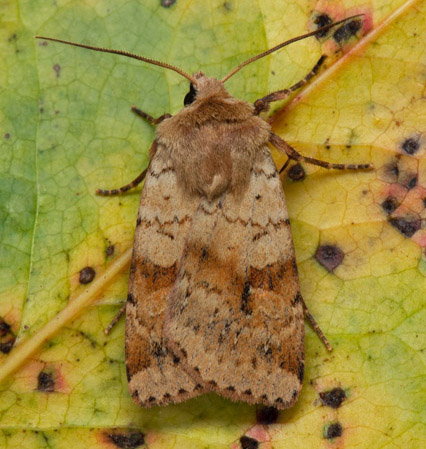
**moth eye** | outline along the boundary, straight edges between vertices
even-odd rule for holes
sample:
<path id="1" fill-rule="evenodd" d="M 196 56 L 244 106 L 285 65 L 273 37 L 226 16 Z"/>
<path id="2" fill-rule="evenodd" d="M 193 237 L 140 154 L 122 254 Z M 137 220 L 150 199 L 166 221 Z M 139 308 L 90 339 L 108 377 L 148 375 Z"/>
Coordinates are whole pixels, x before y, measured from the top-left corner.
<path id="1" fill-rule="evenodd" d="M 196 91 L 193 84 L 191 82 L 189 92 L 187 93 L 184 99 L 184 105 L 186 106 L 194 102 L 194 101 L 196 97 Z"/>

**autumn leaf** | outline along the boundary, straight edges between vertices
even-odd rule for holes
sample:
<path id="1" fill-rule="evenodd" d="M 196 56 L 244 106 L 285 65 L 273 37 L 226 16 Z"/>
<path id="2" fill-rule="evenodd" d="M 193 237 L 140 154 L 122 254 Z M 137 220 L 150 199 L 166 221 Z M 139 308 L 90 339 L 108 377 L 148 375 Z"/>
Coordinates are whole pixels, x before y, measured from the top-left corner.
<path id="1" fill-rule="evenodd" d="M 237 0 L 200 2 L 181 0 L 54 2 L 4 0 L 1 6 L 0 44 L 3 57 L 0 97 L 0 129 L 0 364 L 0 447 L 9 448 L 256 448 L 419 448 L 425 445 L 424 376 L 426 265 L 426 172 L 425 153 L 426 9 L 424 1 L 362 2 L 355 0 L 306 2 Z M 374 172 L 332 172 L 305 164 L 290 164 L 283 174 L 304 300 L 335 348 L 330 355 L 307 324 L 305 385 L 297 405 L 286 411 L 235 404 L 211 394 L 177 405 L 145 410 L 135 405 L 128 394 L 124 360 L 124 324 L 122 320 L 108 337 L 103 332 L 126 296 L 127 272 L 121 269 L 131 248 L 140 189 L 118 198 L 96 197 L 95 188 L 116 188 L 130 181 L 146 167 L 154 129 L 129 111 L 133 104 L 155 116 L 180 111 L 189 83 L 174 73 L 133 60 L 34 40 L 37 34 L 126 50 L 175 64 L 190 73 L 200 70 L 212 76 L 222 77 L 243 60 L 278 43 L 326 23 L 359 13 L 364 14 L 362 24 L 331 31 L 325 36 L 303 40 L 249 66 L 230 79 L 226 86 L 233 95 L 252 102 L 273 90 L 286 88 L 304 77 L 323 53 L 329 55 L 319 75 L 304 89 L 271 113 L 272 128 L 303 154 L 334 162 L 373 162 Z M 77 320 L 64 319 L 57 332 L 28 357 L 18 352 L 66 308 L 100 292 L 99 301 L 82 309 Z M 12 357 L 19 361 L 19 370 L 3 376 Z M 280 155 L 273 153 L 279 168 L 285 161 Z"/>

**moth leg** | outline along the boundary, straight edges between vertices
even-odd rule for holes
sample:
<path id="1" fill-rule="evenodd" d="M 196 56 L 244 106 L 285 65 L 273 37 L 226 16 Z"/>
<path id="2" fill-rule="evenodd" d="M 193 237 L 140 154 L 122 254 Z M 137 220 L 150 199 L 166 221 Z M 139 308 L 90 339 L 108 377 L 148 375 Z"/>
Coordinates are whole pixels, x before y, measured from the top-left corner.
<path id="1" fill-rule="evenodd" d="M 300 294 L 300 298 L 302 302 L 305 317 L 306 317 L 317 334 L 320 339 L 324 344 L 329 352 L 333 351 L 331 345 L 322 331 L 319 326 L 315 319 L 311 314 L 308 309 L 304 301 L 302 296 Z"/>
<path id="2" fill-rule="evenodd" d="M 298 152 L 290 145 L 274 133 L 270 133 L 270 138 L 269 142 L 280 151 L 286 154 L 289 158 L 299 162 L 304 162 L 319 166 L 328 169 L 352 170 L 369 169 L 373 169 L 373 164 L 338 164 L 320 160 L 314 158 L 306 157 L 302 155 Z"/>
<path id="3" fill-rule="evenodd" d="M 255 114 L 258 115 L 262 112 L 269 110 L 269 103 L 284 99 L 288 97 L 291 93 L 303 86 L 307 84 L 318 72 L 326 57 L 325 55 L 322 55 L 317 62 L 310 72 L 301 80 L 292 86 L 286 89 L 281 90 L 271 93 L 264 97 L 255 101 L 254 105 L 255 109 Z"/>
<path id="4" fill-rule="evenodd" d="M 133 105 L 132 107 L 131 105 L 131 110 L 137 115 L 146 120 L 152 125 L 156 125 L 160 123 L 164 120 L 168 118 L 172 117 L 172 115 L 167 113 L 160 116 L 160 117 L 156 118 L 141 110 L 140 109 Z"/>
<path id="5" fill-rule="evenodd" d="M 105 196 L 110 196 L 119 195 L 135 187 L 142 182 L 146 175 L 147 171 L 147 169 L 145 169 L 130 183 L 117 189 L 107 190 L 100 189 L 96 189 L 95 193 L 98 195 Z"/>
<path id="6" fill-rule="evenodd" d="M 288 156 L 288 158 L 284 164 L 279 171 L 279 174 L 281 174 L 287 167 L 288 166 L 291 159 Z"/>
<path id="7" fill-rule="evenodd" d="M 105 335 L 109 335 L 111 331 L 116 324 L 124 313 L 126 309 L 126 301 L 110 323 L 104 330 Z"/>
<path id="8" fill-rule="evenodd" d="M 141 183 L 144 179 L 147 173 L 148 169 L 145 169 L 130 183 L 117 189 L 108 190 L 100 189 L 96 189 L 96 195 L 107 196 L 119 195 L 135 187 Z M 150 149 L 149 156 L 151 160 L 155 154 L 157 147 L 157 143 L 155 139 Z"/>

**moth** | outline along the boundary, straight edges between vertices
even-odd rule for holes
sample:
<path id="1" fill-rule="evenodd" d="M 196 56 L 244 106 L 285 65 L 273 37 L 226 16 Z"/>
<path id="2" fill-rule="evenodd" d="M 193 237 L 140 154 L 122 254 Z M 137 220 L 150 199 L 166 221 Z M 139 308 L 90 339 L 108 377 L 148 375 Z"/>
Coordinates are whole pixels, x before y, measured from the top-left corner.
<path id="1" fill-rule="evenodd" d="M 135 107 L 133 111 L 157 127 L 155 139 L 149 151 L 150 165 L 131 183 L 119 189 L 96 191 L 102 195 L 121 194 L 136 186 L 145 179 L 137 218 L 127 300 L 125 305 L 126 321 L 125 353 L 129 390 L 134 401 L 144 407 L 177 403 L 207 392 L 213 392 L 232 400 L 266 405 L 281 409 L 293 406 L 301 390 L 304 372 L 304 315 L 308 318 L 329 350 L 329 343 L 308 311 L 301 294 L 287 208 L 279 174 L 271 156 L 269 144 L 285 154 L 292 160 L 309 163 L 330 169 L 368 169 L 370 164 L 335 164 L 303 156 L 271 130 L 270 125 L 260 116 L 272 102 L 284 99 L 312 79 L 326 58 L 322 56 L 307 76 L 292 87 L 271 93 L 252 104 L 230 96 L 224 83 L 245 66 L 295 41 L 323 32 L 348 20 L 358 20 L 351 17 L 289 40 L 242 63 L 220 81 L 201 72 L 191 75 L 172 65 L 122 51 L 102 48 L 44 37 L 39 38 L 68 44 L 88 49 L 123 55 L 176 71 L 191 83 L 184 101 L 184 108 L 174 116 L 166 114 L 156 119 Z"/>

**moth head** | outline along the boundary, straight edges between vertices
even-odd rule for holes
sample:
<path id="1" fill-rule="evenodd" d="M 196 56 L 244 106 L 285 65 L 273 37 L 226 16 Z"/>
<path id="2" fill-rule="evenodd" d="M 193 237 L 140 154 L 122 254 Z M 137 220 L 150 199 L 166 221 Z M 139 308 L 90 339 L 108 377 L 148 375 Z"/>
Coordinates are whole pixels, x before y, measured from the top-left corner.
<path id="1" fill-rule="evenodd" d="M 206 76 L 203 72 L 196 72 L 193 76 L 196 81 L 196 84 L 192 83 L 191 82 L 189 90 L 184 99 L 184 105 L 187 106 L 193 103 L 194 101 L 209 98 L 226 98 L 230 97 L 223 84 L 222 81 L 218 80 L 215 78 Z"/>

